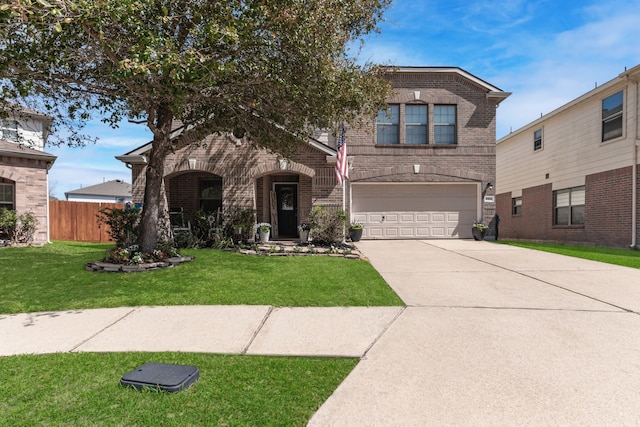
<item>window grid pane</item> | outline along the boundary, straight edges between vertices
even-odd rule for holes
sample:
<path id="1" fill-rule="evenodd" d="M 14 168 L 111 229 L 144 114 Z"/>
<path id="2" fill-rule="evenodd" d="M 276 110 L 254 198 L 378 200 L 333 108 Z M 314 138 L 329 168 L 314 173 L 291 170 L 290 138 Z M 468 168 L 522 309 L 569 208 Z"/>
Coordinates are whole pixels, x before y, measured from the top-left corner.
<path id="1" fill-rule="evenodd" d="M 10 141 L 16 142 L 18 139 L 18 133 L 17 122 L 14 120 L 8 120 L 0 120 L 0 126 L 1 130 L 0 135 L 3 139 Z"/>
<path id="2" fill-rule="evenodd" d="M 534 151 L 542 148 L 542 131 L 540 130 L 538 130 L 534 132 Z"/>
<path id="3" fill-rule="evenodd" d="M 434 105 L 434 142 L 437 144 L 456 144 L 456 134 L 455 130 L 456 122 L 456 107 L 452 105 Z"/>
<path id="4" fill-rule="evenodd" d="M 446 126 L 438 125 L 434 128 L 435 136 L 435 144 L 455 144 L 455 130 L 454 126 Z"/>
<path id="5" fill-rule="evenodd" d="M 376 128 L 377 134 L 377 144 L 399 144 L 399 105 L 389 105 L 387 109 L 378 111 L 377 119 L 376 120 L 377 124 Z"/>
<path id="6" fill-rule="evenodd" d="M 13 190 L 14 188 L 13 184 L 0 184 L 0 208 L 3 208 L 13 210 L 14 208 L 14 194 Z"/>
<path id="7" fill-rule="evenodd" d="M 568 189 L 560 190 L 554 192 L 554 225 L 581 225 L 585 223 L 585 186 Z"/>
<path id="8" fill-rule="evenodd" d="M 222 208 L 222 178 L 216 179 L 206 179 L 200 181 L 200 209 L 206 212 L 214 212 L 221 208 Z"/>
<path id="9" fill-rule="evenodd" d="M 521 197 L 517 197 L 512 199 L 512 214 L 517 215 L 517 214 L 521 214 L 522 210 L 522 199 Z"/>
<path id="10" fill-rule="evenodd" d="M 406 144 L 427 144 L 427 105 L 407 105 L 405 109 L 405 123 L 406 127 L 405 140 Z"/>
<path id="11" fill-rule="evenodd" d="M 623 110 L 623 92 L 621 91 L 606 98 L 602 102 L 602 142 L 622 136 L 623 132 L 623 122 L 622 118 Z"/>

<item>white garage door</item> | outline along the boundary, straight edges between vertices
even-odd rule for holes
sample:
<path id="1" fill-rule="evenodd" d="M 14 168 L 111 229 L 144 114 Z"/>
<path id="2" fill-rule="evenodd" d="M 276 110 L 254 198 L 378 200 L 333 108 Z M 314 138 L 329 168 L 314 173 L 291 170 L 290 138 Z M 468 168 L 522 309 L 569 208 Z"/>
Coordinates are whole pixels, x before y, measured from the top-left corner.
<path id="1" fill-rule="evenodd" d="M 477 219 L 477 185 L 473 184 L 352 184 L 352 219 L 364 225 L 363 238 L 368 239 L 452 238 L 471 238 L 471 226 Z"/>

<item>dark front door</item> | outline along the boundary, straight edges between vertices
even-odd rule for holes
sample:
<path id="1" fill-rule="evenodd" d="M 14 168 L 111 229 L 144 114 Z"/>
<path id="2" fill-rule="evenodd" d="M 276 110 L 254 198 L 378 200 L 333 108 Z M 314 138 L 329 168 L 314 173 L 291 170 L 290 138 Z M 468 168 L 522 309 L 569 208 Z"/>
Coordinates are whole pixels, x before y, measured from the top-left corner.
<path id="1" fill-rule="evenodd" d="M 278 225 L 279 237 L 293 237 L 297 236 L 297 184 L 293 183 L 288 183 L 286 184 L 275 184 L 277 207 Z"/>

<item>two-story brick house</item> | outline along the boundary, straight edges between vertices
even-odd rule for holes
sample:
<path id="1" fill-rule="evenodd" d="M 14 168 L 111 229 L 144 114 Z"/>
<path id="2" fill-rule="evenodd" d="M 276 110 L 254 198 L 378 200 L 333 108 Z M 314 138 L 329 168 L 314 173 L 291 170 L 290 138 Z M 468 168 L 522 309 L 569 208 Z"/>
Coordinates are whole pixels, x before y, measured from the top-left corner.
<path id="1" fill-rule="evenodd" d="M 318 205 L 342 206 L 343 201 L 351 219 L 364 225 L 364 238 L 375 239 L 419 238 L 471 238 L 471 225 L 477 221 L 491 222 L 495 209 L 491 201 L 485 203 L 484 197 L 495 178 L 495 131 L 496 108 L 509 94 L 461 69 L 454 67 L 396 67 L 387 76 L 395 91 L 388 101 L 389 108 L 370 119 L 365 127 L 346 130 L 350 177 L 344 192 L 333 173 L 336 159 L 335 137 L 321 132 L 300 146 L 296 154 L 289 159 L 258 149 L 232 135 L 211 135 L 197 146 L 178 147 L 166 160 L 163 194 L 167 210 L 181 209 L 187 212 L 200 208 L 213 211 L 220 207 L 245 207 L 255 209 L 259 220 L 274 223 L 274 238 L 297 236 L 297 225 L 305 221 L 312 207 Z M 147 144 L 117 158 L 132 168 L 133 202 L 143 201 L 144 186 L 145 154 L 151 147 Z"/>
<path id="2" fill-rule="evenodd" d="M 499 229 L 501 237 L 528 240 L 536 240 L 618 247 L 637 247 L 639 213 L 638 187 L 639 101 L 640 65 L 619 74 L 613 79 L 502 138 L 497 143 L 497 211 L 501 220 Z"/>
<path id="3" fill-rule="evenodd" d="M 15 210 L 20 214 L 31 212 L 37 220 L 37 229 L 33 237 L 33 243 L 40 244 L 48 242 L 49 238 L 48 181 L 48 172 L 57 158 L 43 151 L 44 149 L 52 120 L 50 117 L 30 109 L 15 106 L 3 112 L 0 121 L 0 208 Z"/>

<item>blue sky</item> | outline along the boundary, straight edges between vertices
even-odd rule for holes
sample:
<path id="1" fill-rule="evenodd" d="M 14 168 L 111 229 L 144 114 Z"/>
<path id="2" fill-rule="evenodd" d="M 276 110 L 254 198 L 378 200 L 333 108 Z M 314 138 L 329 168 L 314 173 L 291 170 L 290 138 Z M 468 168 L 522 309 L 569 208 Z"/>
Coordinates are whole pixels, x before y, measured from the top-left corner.
<path id="1" fill-rule="evenodd" d="M 501 137 L 592 89 L 614 78 L 625 69 L 640 64 L 640 0 L 614 0 L 606 2 L 589 0 L 576 1 L 542 0 L 531 1 L 395 0 L 391 8 L 387 10 L 380 34 L 369 35 L 358 57 L 363 61 L 406 66 L 457 66 L 512 94 L 497 110 L 497 138 Z M 144 126 L 125 123 L 115 130 L 96 121 L 87 126 L 87 133 L 100 138 L 96 145 L 83 148 L 64 148 L 48 147 L 46 151 L 59 157 L 50 172 L 51 193 L 64 200 L 64 192 L 114 179 L 121 179 L 131 183 L 130 171 L 113 157 L 127 152 L 149 141 L 151 136 Z"/>

